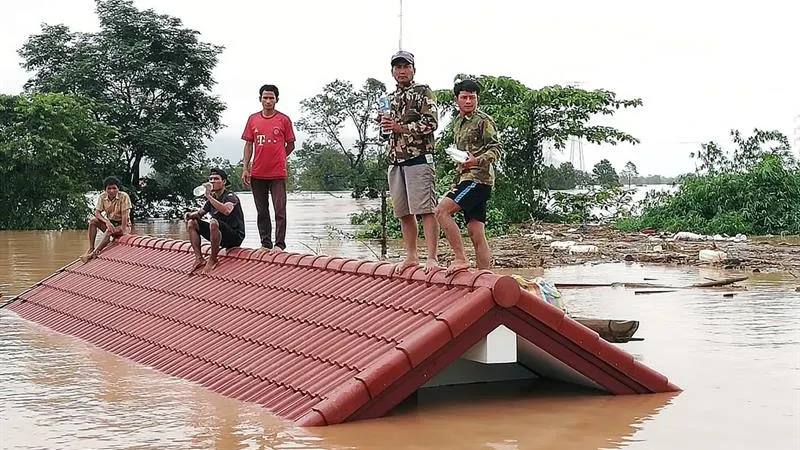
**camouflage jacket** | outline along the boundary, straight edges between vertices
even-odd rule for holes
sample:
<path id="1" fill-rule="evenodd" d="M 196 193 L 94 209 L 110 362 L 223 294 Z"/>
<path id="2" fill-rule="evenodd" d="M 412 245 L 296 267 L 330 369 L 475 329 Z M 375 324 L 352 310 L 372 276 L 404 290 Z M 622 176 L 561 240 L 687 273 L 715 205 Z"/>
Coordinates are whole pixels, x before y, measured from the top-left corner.
<path id="1" fill-rule="evenodd" d="M 454 142 L 457 149 L 471 153 L 477 159 L 478 165 L 463 170 L 456 164 L 454 181 L 455 185 L 466 180 L 471 180 L 482 184 L 493 185 L 495 180 L 494 163 L 501 158 L 501 148 L 494 120 L 488 115 L 479 110 L 469 116 L 463 117 L 459 115 L 453 121 Z"/>
<path id="2" fill-rule="evenodd" d="M 438 112 L 433 91 L 427 85 L 412 83 L 406 87 L 398 86 L 396 90 L 388 96 L 391 103 L 392 117 L 404 127 L 404 133 L 394 133 L 388 137 L 388 157 L 390 163 L 395 164 L 425 154 L 432 154 L 434 150 L 434 132 L 438 127 Z"/>

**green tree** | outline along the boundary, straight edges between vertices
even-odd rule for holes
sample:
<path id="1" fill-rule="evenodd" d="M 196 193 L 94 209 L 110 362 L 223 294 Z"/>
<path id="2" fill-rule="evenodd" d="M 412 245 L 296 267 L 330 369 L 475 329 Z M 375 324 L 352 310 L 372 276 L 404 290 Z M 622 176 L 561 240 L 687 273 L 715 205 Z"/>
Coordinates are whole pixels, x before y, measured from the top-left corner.
<path id="1" fill-rule="evenodd" d="M 595 165 L 593 169 L 593 173 L 596 184 L 600 185 L 602 187 L 615 187 L 620 186 L 619 176 L 613 166 L 608 159 L 603 159 Z"/>
<path id="2" fill-rule="evenodd" d="M 86 193 L 95 174 L 94 170 L 105 161 L 116 144 L 116 129 L 93 119 L 91 102 L 77 96 L 65 94 L 25 94 L 16 96 L 0 95 L 0 202 L 4 210 L 0 217 L 0 229 L 56 229 L 85 227 L 91 211 Z"/>
<path id="3" fill-rule="evenodd" d="M 96 0 L 100 29 L 96 33 L 74 32 L 64 25 L 43 25 L 40 34 L 31 36 L 19 51 L 25 69 L 34 74 L 24 87 L 29 91 L 75 93 L 93 99 L 92 110 L 95 118 L 115 126 L 120 136 L 117 145 L 109 151 L 113 157 L 99 170 L 103 173 L 120 173 L 135 203 L 146 203 L 135 209 L 138 215 L 169 211 L 176 205 L 188 205 L 192 198 L 187 194 L 195 183 L 194 174 L 204 160 L 204 142 L 220 129 L 220 117 L 225 105 L 210 92 L 214 84 L 212 73 L 222 48 L 199 40 L 198 32 L 183 27 L 181 19 L 134 7 L 133 0 Z M 152 177 L 142 180 L 141 173 L 145 163 L 155 171 Z M 139 195 L 141 186 L 147 186 L 148 190 Z M 100 188 L 100 181 L 95 181 L 93 187 Z"/>
<path id="4" fill-rule="evenodd" d="M 348 189 L 352 184 L 350 178 L 350 161 L 341 151 L 320 143 L 313 143 L 306 141 L 301 147 L 295 151 L 298 168 L 298 190 L 318 190 L 335 191 Z"/>
<path id="5" fill-rule="evenodd" d="M 645 228 L 653 228 L 666 231 L 688 231 L 706 234 L 800 234 L 800 171 L 790 151 L 786 136 L 777 131 L 764 131 L 755 129 L 752 136 L 744 137 L 736 129 L 730 133 L 736 146 L 730 154 L 713 141 L 702 145 L 700 154 L 691 154 L 702 162 L 696 173 L 682 176 L 678 179 L 679 187 L 675 192 L 651 192 L 635 209 L 640 212 L 633 217 L 618 221 L 616 225 L 623 230 L 639 230 Z"/>
<path id="6" fill-rule="evenodd" d="M 565 190 L 574 189 L 578 183 L 578 172 L 574 167 L 571 162 L 565 162 L 556 167 L 551 165 L 544 167 L 543 177 L 547 178 L 547 188 L 554 190 Z"/>
<path id="7" fill-rule="evenodd" d="M 764 155 L 773 155 L 780 159 L 783 165 L 788 168 L 797 167 L 797 161 L 792 153 L 788 137 L 776 130 L 765 130 L 753 129 L 753 136 L 743 137 L 739 130 L 731 130 L 730 134 L 733 142 L 736 146 L 732 154 L 728 155 L 718 143 L 711 141 L 701 145 L 701 149 L 697 153 L 693 152 L 689 155 L 701 162 L 697 168 L 698 172 L 716 173 L 725 172 L 745 172 L 760 164 Z"/>
<path id="8" fill-rule="evenodd" d="M 621 173 L 621 177 L 626 180 L 629 188 L 635 178 L 639 176 L 638 171 L 636 165 L 632 161 L 628 161 L 624 167 L 623 171 Z"/>
<path id="9" fill-rule="evenodd" d="M 502 143 L 503 157 L 497 168 L 498 174 L 492 202 L 498 208 L 502 209 L 504 217 L 514 222 L 520 222 L 539 217 L 547 217 L 546 209 L 548 188 L 547 181 L 543 176 L 543 161 L 542 144 L 549 141 L 558 149 L 563 150 L 570 137 L 577 137 L 596 144 L 639 143 L 636 138 L 612 127 L 589 124 L 597 116 L 610 116 L 621 108 L 632 108 L 642 105 L 641 99 L 618 99 L 614 92 L 600 89 L 589 91 L 572 86 L 550 86 L 539 89 L 531 89 L 515 79 L 504 76 L 473 76 L 460 74 L 455 79 L 473 78 L 481 85 L 480 108 L 495 119 Z M 457 115 L 457 109 L 454 104 L 452 89 L 437 91 L 437 97 L 442 108 L 453 116 Z M 452 121 L 445 129 L 436 147 L 441 150 L 453 144 Z M 443 152 L 439 151 L 436 156 L 440 178 L 452 168 L 453 163 L 447 159 Z"/>
<path id="10" fill-rule="evenodd" d="M 386 162 L 383 153 L 385 142 L 380 138 L 378 125 L 374 120 L 378 113 L 380 96 L 386 95 L 386 86 L 376 79 L 368 78 L 360 89 L 356 89 L 349 81 L 335 80 L 323 87 L 322 92 L 301 102 L 302 116 L 297 123 L 298 129 L 309 132 L 311 144 L 318 144 L 323 147 L 308 147 L 308 149 L 319 148 L 334 149 L 346 157 L 348 162 L 347 179 L 354 197 L 368 196 L 375 197 L 386 184 L 385 168 Z M 346 143 L 343 132 L 351 133 L 356 137 L 352 144 Z M 309 169 L 303 165 L 302 170 Z"/>

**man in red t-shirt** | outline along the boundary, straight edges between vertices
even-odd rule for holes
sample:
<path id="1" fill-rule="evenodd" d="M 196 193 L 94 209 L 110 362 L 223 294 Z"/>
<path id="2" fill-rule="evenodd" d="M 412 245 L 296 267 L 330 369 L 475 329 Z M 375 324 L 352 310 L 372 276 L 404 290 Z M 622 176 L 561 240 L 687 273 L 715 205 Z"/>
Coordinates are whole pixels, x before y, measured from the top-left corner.
<path id="1" fill-rule="evenodd" d="M 245 142 L 244 149 L 242 181 L 251 189 L 257 211 L 257 223 L 262 249 L 276 249 L 285 250 L 286 221 L 287 179 L 287 157 L 295 148 L 295 135 L 290 117 L 276 110 L 275 106 L 278 101 L 279 91 L 275 85 L 266 84 L 261 87 L 259 92 L 262 110 L 249 116 L 242 137 Z M 269 198 L 271 194 L 275 213 L 275 240 L 273 246 L 271 220 L 269 208 Z"/>

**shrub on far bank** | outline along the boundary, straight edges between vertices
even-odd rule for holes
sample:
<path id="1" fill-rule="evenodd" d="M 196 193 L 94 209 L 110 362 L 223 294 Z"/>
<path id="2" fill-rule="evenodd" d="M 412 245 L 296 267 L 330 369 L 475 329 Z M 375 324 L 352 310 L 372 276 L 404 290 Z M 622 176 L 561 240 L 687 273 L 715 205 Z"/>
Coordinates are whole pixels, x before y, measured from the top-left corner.
<path id="1" fill-rule="evenodd" d="M 786 162 L 780 155 L 765 153 L 752 165 L 743 170 L 711 171 L 707 174 L 695 174 L 683 177 L 676 192 L 649 193 L 639 206 L 640 214 L 616 221 L 615 226 L 622 231 L 637 231 L 647 228 L 671 232 L 686 231 L 705 234 L 723 234 L 734 235 L 740 233 L 752 235 L 777 234 L 800 234 L 800 171 L 790 162 Z"/>

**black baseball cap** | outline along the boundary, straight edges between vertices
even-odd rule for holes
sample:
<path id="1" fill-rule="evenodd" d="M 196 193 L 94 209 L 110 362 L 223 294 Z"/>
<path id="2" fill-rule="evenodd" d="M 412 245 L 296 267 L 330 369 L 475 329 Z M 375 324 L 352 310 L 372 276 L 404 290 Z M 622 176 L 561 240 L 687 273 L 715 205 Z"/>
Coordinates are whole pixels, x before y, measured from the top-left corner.
<path id="1" fill-rule="evenodd" d="M 412 65 L 414 65 L 414 55 L 409 52 L 401 50 L 394 54 L 391 59 L 391 64 L 393 67 L 398 60 L 403 60 Z"/>
<path id="2" fill-rule="evenodd" d="M 227 175 L 227 174 L 223 169 L 219 168 L 212 168 L 210 171 L 210 175 L 217 175 L 221 177 L 223 181 L 227 181 L 228 176 Z"/>

